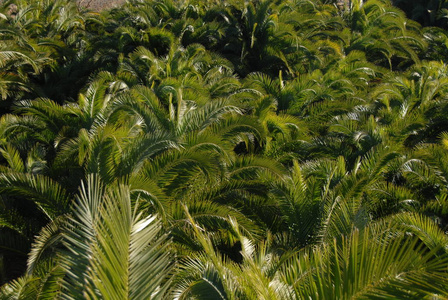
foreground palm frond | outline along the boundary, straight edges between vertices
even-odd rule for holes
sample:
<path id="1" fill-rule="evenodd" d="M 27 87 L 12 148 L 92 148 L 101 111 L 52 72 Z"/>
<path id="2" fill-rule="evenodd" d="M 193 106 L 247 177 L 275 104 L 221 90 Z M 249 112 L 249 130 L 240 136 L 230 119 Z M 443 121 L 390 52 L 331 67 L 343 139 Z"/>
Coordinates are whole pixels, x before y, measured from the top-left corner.
<path id="1" fill-rule="evenodd" d="M 82 186 L 72 223 L 67 234 L 66 246 L 69 250 L 63 259 L 63 266 L 67 273 L 64 284 L 65 292 L 62 298 L 69 299 L 161 299 L 167 287 L 168 276 L 173 265 L 171 255 L 167 248 L 167 236 L 161 233 L 161 225 L 156 216 L 145 216 L 131 205 L 130 192 L 128 186 L 116 184 L 105 187 L 97 176 L 90 175 L 87 184 Z"/>
<path id="2" fill-rule="evenodd" d="M 445 277 L 448 264 L 448 258 L 445 251 L 441 251 L 440 245 L 431 249 L 424 245 L 418 237 L 413 237 L 411 233 L 405 234 L 394 225 L 388 225 L 384 222 L 372 225 L 361 231 L 356 229 L 349 235 L 325 244 L 320 247 L 304 251 L 284 266 L 284 280 L 293 286 L 297 296 L 302 299 L 426 299 L 426 297 L 438 295 L 446 297 L 448 293 Z"/>

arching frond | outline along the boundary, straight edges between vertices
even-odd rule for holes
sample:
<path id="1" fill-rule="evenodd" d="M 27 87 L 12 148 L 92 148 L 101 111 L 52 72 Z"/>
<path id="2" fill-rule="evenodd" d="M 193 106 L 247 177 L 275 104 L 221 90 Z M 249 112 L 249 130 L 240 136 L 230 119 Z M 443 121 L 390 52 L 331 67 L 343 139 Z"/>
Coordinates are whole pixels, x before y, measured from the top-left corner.
<path id="1" fill-rule="evenodd" d="M 36 175 L 17 173 L 5 173 L 0 175 L 0 191 L 4 194 L 11 193 L 28 197 L 42 210 L 51 221 L 58 216 L 68 212 L 71 201 L 70 197 L 68 194 L 60 184 L 45 176 L 41 175 Z"/>
<path id="2" fill-rule="evenodd" d="M 285 265 L 284 274 L 286 282 L 294 286 L 295 291 L 299 297 L 314 297 L 320 299 L 331 297 L 338 299 L 354 298 L 374 298 L 378 297 L 387 298 L 420 298 L 434 294 L 446 295 L 446 287 L 438 281 L 445 276 L 446 255 L 438 255 L 437 252 L 440 248 L 429 251 L 423 246 L 419 246 L 418 239 L 403 235 L 396 236 L 396 227 L 379 224 L 378 226 L 373 225 L 363 231 L 354 230 L 350 235 L 343 238 L 341 242 L 334 241 L 317 248 L 306 250 L 297 257 Z"/>

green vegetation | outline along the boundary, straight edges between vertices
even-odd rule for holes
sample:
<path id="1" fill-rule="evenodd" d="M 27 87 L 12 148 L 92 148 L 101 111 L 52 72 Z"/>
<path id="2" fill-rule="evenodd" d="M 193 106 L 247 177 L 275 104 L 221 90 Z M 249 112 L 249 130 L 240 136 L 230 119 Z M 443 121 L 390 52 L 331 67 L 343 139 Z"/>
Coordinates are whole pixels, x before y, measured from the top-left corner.
<path id="1" fill-rule="evenodd" d="M 67 0 L 9 0 L 0 2 L 0 284 L 0 299 L 448 299 L 448 42 L 446 1 L 419 1 L 411 12 L 409 1 L 370 0 L 366 1 L 293 0 L 273 1 L 130 0 L 119 8 L 94 12 Z"/>

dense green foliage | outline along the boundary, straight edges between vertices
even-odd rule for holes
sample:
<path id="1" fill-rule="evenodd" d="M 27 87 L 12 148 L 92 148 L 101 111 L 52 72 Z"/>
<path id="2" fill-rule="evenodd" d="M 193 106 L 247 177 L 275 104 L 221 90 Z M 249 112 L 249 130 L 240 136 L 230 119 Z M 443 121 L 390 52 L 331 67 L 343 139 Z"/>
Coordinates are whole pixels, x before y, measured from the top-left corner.
<path id="1" fill-rule="evenodd" d="M 8 0 L 0 3 L 0 299 L 448 299 L 448 130 L 448 44 L 445 1 L 423 1 L 406 15 L 409 1 L 362 0 L 342 1 L 299 0 L 271 1 L 128 0 L 123 6 L 98 13 L 79 7 L 71 0 Z"/>

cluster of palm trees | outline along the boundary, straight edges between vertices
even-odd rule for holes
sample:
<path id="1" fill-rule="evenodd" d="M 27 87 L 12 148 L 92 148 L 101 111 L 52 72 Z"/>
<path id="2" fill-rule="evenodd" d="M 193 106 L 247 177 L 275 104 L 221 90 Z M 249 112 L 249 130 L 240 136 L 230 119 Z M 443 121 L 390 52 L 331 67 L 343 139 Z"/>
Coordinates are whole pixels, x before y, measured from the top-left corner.
<path id="1" fill-rule="evenodd" d="M 10 0 L 1 2 L 0 23 L 0 293 L 2 299 L 424 299 L 448 298 L 448 129 L 448 36 L 442 27 L 422 27 L 386 0 L 353 0 L 342 6 L 335 1 L 313 0 L 261 1 L 131 0 L 118 8 L 94 13 L 70 0 Z"/>

